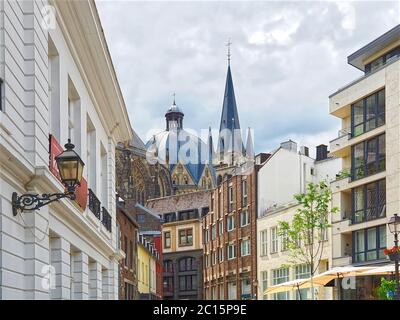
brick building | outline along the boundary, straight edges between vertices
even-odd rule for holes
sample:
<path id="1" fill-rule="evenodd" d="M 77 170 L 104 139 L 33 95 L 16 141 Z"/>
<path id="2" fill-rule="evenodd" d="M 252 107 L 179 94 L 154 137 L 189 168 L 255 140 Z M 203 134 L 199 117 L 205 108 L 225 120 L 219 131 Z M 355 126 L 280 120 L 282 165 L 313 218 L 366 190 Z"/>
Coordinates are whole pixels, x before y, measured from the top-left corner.
<path id="1" fill-rule="evenodd" d="M 119 239 L 118 244 L 120 249 L 124 252 L 125 256 L 124 259 L 120 260 L 119 267 L 119 288 L 118 292 L 119 300 L 134 300 L 138 299 L 138 290 L 137 267 L 137 253 L 138 255 L 137 245 L 138 233 L 139 227 L 132 213 L 124 210 L 119 203 L 117 206 L 117 236 Z"/>
<path id="2" fill-rule="evenodd" d="M 196 192 L 149 200 L 146 206 L 155 213 L 161 215 L 163 219 L 162 230 L 163 278 L 163 299 L 203 299 L 203 284 L 202 275 L 203 259 L 201 218 L 209 211 L 209 202 L 211 191 L 199 191 Z"/>
<path id="3" fill-rule="evenodd" d="M 257 295 L 257 283 L 256 228 L 257 210 L 256 206 L 257 190 L 257 172 L 258 166 L 251 165 L 243 175 L 239 168 L 232 171 L 232 175 L 227 174 L 210 196 L 210 211 L 203 219 L 202 223 L 203 227 L 204 273 L 204 294 L 206 300 L 227 299 L 231 300 L 256 299 Z"/>

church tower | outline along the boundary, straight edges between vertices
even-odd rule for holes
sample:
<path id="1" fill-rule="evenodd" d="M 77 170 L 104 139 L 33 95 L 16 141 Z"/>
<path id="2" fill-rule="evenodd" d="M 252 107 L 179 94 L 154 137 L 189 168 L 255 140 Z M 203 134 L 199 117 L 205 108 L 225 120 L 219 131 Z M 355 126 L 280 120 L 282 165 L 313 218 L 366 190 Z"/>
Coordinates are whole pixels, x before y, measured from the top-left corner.
<path id="1" fill-rule="evenodd" d="M 217 152 L 215 158 L 214 165 L 217 177 L 217 185 L 221 182 L 223 178 L 226 174 L 231 174 L 232 170 L 243 161 L 246 153 L 242 139 L 239 117 L 236 102 L 230 64 L 230 42 L 228 42 L 228 67 L 225 88 L 219 133 L 217 148 Z"/>
<path id="2" fill-rule="evenodd" d="M 177 106 L 175 100 L 175 93 L 174 95 L 174 100 L 172 105 L 167 111 L 165 115 L 166 121 L 166 131 L 170 131 L 175 129 L 178 130 L 183 129 L 183 121 L 184 113 Z"/>

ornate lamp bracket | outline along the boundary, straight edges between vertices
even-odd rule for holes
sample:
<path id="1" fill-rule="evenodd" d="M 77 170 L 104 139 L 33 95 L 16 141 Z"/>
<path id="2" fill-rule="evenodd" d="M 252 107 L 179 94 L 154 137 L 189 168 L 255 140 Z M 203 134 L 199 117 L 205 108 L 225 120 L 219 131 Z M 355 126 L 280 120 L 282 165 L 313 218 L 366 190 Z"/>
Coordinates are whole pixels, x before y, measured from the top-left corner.
<path id="1" fill-rule="evenodd" d="M 41 194 L 43 195 L 35 194 L 24 194 L 20 196 L 14 191 L 12 194 L 12 207 L 13 215 L 16 216 L 18 212 L 29 211 L 33 211 L 39 209 L 44 206 L 50 203 L 58 200 L 64 198 L 68 198 L 74 200 L 76 197 L 74 192 L 59 193 L 49 194 Z"/>

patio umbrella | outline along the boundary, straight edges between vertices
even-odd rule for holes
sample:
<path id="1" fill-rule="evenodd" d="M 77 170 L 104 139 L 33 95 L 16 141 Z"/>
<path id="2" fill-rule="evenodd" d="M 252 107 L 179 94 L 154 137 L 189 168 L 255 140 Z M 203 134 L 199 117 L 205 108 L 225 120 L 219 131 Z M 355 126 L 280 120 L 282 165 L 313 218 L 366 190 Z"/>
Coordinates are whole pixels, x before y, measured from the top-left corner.
<path id="1" fill-rule="evenodd" d="M 338 279 L 348 277 L 360 276 L 364 272 L 368 270 L 372 269 L 372 267 L 361 267 L 349 266 L 345 266 L 343 267 L 336 267 L 317 275 L 313 278 L 313 285 L 320 285 L 324 286 L 334 279 Z M 339 290 L 339 301 L 340 299 L 340 288 Z M 311 283 L 311 278 L 310 281 Z"/>
<path id="2" fill-rule="evenodd" d="M 349 266 L 345 266 L 343 267 L 336 267 L 322 273 L 313 277 L 313 284 L 316 285 L 324 285 L 328 284 L 331 280 L 336 279 L 354 276 L 358 276 L 362 274 L 361 273 L 371 269 L 374 267 L 361 267 Z M 311 281 L 311 279 L 308 280 Z"/>
<path id="3" fill-rule="evenodd" d="M 296 279 L 272 286 L 268 288 L 264 291 L 264 294 L 270 294 L 283 292 L 297 289 L 299 290 L 303 288 L 303 284 L 307 282 L 308 279 Z"/>
<path id="4" fill-rule="evenodd" d="M 383 275 L 392 274 L 395 272 L 395 268 L 394 264 L 389 264 L 387 265 L 373 268 L 369 270 L 363 272 L 359 275 L 366 275 L 364 276 L 371 275 Z"/>

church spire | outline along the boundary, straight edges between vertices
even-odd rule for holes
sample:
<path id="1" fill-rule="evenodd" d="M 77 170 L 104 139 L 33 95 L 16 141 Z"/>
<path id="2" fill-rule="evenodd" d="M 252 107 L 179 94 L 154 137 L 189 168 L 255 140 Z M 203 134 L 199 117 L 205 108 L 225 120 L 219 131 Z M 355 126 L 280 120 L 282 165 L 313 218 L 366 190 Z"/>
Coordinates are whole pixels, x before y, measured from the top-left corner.
<path id="1" fill-rule="evenodd" d="M 254 158 L 254 148 L 253 141 L 251 133 L 251 130 L 249 126 L 248 130 L 246 146 L 245 152 L 246 154 L 246 158 L 249 160 L 253 160 Z"/>
<path id="2" fill-rule="evenodd" d="M 228 66 L 225 89 L 222 112 L 221 116 L 219 137 L 218 146 L 218 151 L 220 155 L 228 151 L 232 151 L 233 144 L 237 147 L 242 145 L 242 143 L 238 141 L 232 142 L 234 141 L 225 141 L 227 137 L 226 135 L 228 130 L 231 140 L 235 135 L 235 140 L 238 138 L 238 133 L 240 133 L 240 125 L 236 102 L 230 64 Z"/>
<path id="3" fill-rule="evenodd" d="M 240 129 L 240 125 L 236 103 L 233 83 L 232 78 L 230 64 L 228 67 L 226 81 L 224 97 L 221 117 L 220 128 L 220 132 L 224 129 L 230 129 L 228 130 L 236 129 Z"/>
<path id="4" fill-rule="evenodd" d="M 215 156 L 214 148 L 213 143 L 211 128 L 211 126 L 210 125 L 209 129 L 207 145 L 208 145 L 208 162 L 210 165 L 213 164 Z"/>

